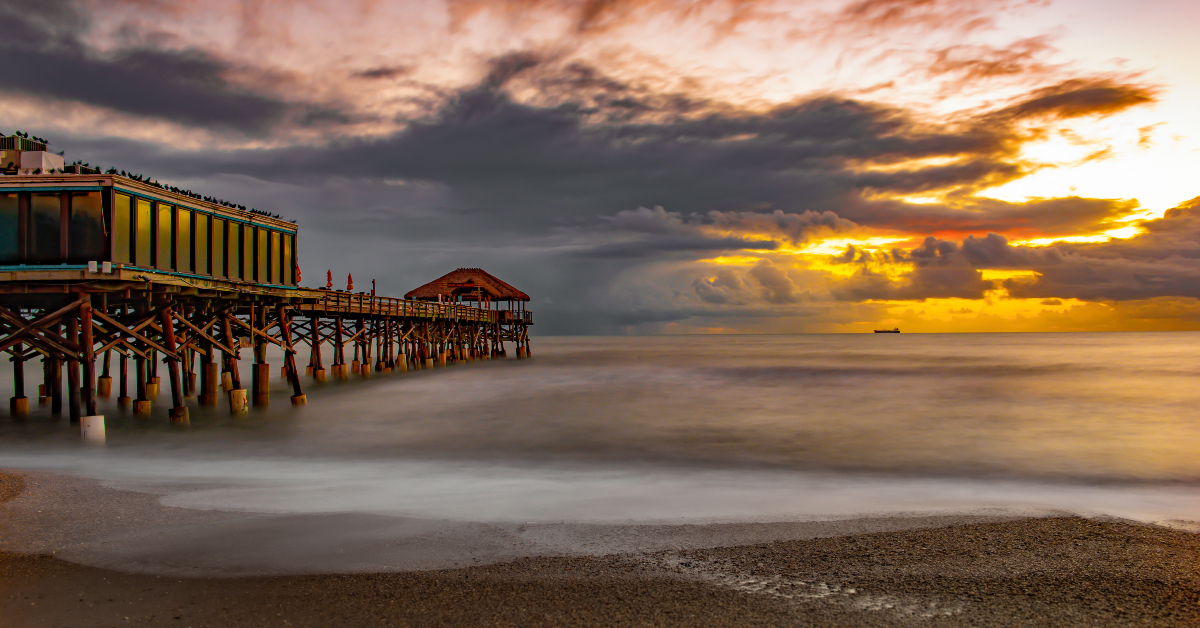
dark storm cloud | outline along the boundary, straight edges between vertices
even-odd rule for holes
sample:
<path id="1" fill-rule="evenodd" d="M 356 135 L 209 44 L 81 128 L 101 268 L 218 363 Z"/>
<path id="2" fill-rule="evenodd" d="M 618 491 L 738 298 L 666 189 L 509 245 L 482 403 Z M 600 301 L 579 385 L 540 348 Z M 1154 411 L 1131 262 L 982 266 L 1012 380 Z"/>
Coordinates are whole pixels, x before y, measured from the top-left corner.
<path id="1" fill-rule="evenodd" d="M 162 119 L 182 124 L 261 134 L 289 117 L 302 126 L 344 122 L 347 115 L 325 106 L 289 102 L 232 84 L 225 78 L 236 68 L 210 54 L 195 50 L 168 50 L 137 45 L 101 55 L 84 43 L 90 20 L 71 2 L 25 2 L 5 0 L 0 1 L 0 24 L 4 24 L 5 35 L 0 38 L 0 82 L 11 92 L 70 102 L 79 102 L 129 114 Z"/>
<path id="2" fill-rule="evenodd" d="M 762 260 L 751 269 L 748 274 L 757 281 L 762 289 L 762 297 L 769 303 L 780 305 L 794 303 L 799 301 L 795 286 L 785 272 L 767 260 Z"/>
<path id="3" fill-rule="evenodd" d="M 1062 119 L 1092 115 L 1102 115 L 1114 113 L 1134 106 L 1154 102 L 1155 90 L 1145 86 L 1119 83 L 1110 78 L 1080 79 L 1067 80 L 1055 85 L 1039 89 L 1022 101 L 993 114 L 997 118 L 1055 118 Z"/>
<path id="4" fill-rule="evenodd" d="M 725 305 L 742 301 L 747 288 L 746 284 L 738 274 L 727 268 L 719 268 L 712 279 L 698 279 L 693 282 L 693 289 L 702 301 L 716 305 Z"/>
<path id="5" fill-rule="evenodd" d="M 881 299 L 919 299 L 952 296 L 980 299 L 984 291 L 1003 286 L 1012 297 L 1048 299 L 1073 298 L 1090 301 L 1122 301 L 1174 297 L 1200 298 L 1200 198 L 1168 211 L 1163 218 L 1141 223 L 1147 232 L 1129 239 L 1092 243 L 1061 243 L 1044 247 L 1014 246 L 995 232 L 983 237 L 970 236 L 958 242 L 930 237 L 911 250 L 895 250 L 890 254 L 894 261 L 912 263 L 913 271 L 907 281 L 896 285 L 870 270 L 867 264 L 833 291 L 840 298 L 848 300 Z M 978 271 L 987 269 L 1036 271 L 1036 278 L 1012 278 L 1000 282 L 984 281 Z M 865 261 L 849 255 L 830 258 L 839 263 L 861 263 Z"/>
<path id="6" fill-rule="evenodd" d="M 1049 262 L 1038 269 L 1042 274 L 1036 283 L 1013 285 L 1010 289 L 1014 296 L 1045 297 L 1073 297 L 1081 299 L 1120 301 L 1161 297 L 1185 297 L 1200 298 L 1200 197 L 1167 212 L 1163 218 L 1143 222 L 1146 233 L 1124 240 L 1112 240 L 1102 243 L 1065 244 L 1057 247 L 1062 258 L 1047 257 Z"/>
<path id="7" fill-rule="evenodd" d="M 576 254 L 585 257 L 610 258 L 660 258 L 667 257 L 674 253 L 706 253 L 740 251 L 770 251 L 778 248 L 778 244 L 769 240 L 752 240 L 733 237 L 713 238 L 697 235 L 693 236 L 663 236 L 638 240 L 602 244 L 581 250 Z"/>
<path id="8" fill-rule="evenodd" d="M 830 212 L 821 213 L 809 211 L 800 214 L 788 213 L 778 210 L 773 212 L 731 211 L 715 211 L 687 214 L 667 211 L 661 207 L 620 211 L 611 217 L 602 217 L 602 224 L 609 230 L 668 236 L 703 236 L 706 229 L 714 230 L 719 233 L 730 231 L 756 235 L 776 237 L 797 246 L 808 241 L 815 235 L 854 231 L 859 226 Z M 744 241 L 739 238 L 732 241 Z"/>
<path id="9" fill-rule="evenodd" d="M 769 213 L 748 211 L 736 212 L 711 211 L 700 219 L 705 222 L 722 229 L 755 233 L 768 234 L 779 237 L 794 245 L 799 245 L 810 240 L 814 235 L 850 232 L 859 227 L 854 222 L 840 217 L 832 211 L 806 211 L 802 213 L 785 213 L 779 209 Z"/>
<path id="10" fill-rule="evenodd" d="M 1039 199 L 1016 203 L 983 197 L 958 197 L 953 206 L 944 203 L 910 204 L 897 201 L 878 201 L 862 204 L 853 213 L 862 224 L 888 227 L 910 233 L 983 233 L 999 231 L 1022 237 L 1046 237 L 1076 235 L 1081 232 L 1096 232 L 1115 227 L 1114 220 L 1137 209 L 1137 203 L 1131 200 L 1070 197 Z"/>
<path id="11" fill-rule="evenodd" d="M 1021 205 L 970 198 L 970 191 L 1016 178 L 1026 172 L 1015 158 L 1022 134 L 1012 126 L 1023 116 L 1059 110 L 1075 115 L 1082 109 L 1075 97 L 1089 102 L 1093 112 L 1141 103 L 1140 98 L 1097 98 L 1092 89 L 1138 94 L 1137 88 L 1112 83 L 1059 86 L 1051 93 L 1042 91 L 1008 108 L 1009 113 L 940 124 L 916 120 L 905 109 L 832 96 L 815 97 L 760 112 L 737 111 L 648 91 L 613 79 L 577 60 L 563 66 L 551 56 L 527 52 L 494 58 L 480 83 L 447 99 L 440 110 L 383 139 L 344 139 L 318 150 L 302 147 L 223 153 L 219 155 L 165 154 L 158 162 L 162 176 L 233 170 L 272 181 L 317 181 L 338 177 L 431 182 L 448 190 L 440 213 L 475 216 L 479 228 L 539 233 L 555 227 L 595 225 L 599 217 L 642 206 L 659 205 L 749 235 L 752 224 L 774 237 L 797 241 L 806 236 L 812 216 L 820 216 L 834 232 L 861 225 L 919 233 L 1002 230 L 1012 225 L 1030 235 L 1062 233 L 1072 226 L 1100 224 L 1125 205 L 1086 199 L 1064 199 Z M 575 99 L 554 104 L 518 103 L 507 92 L 513 85 L 558 86 Z M 888 195 L 955 190 L 961 200 L 951 205 L 915 205 L 887 199 Z M 891 165 L 924 158 L 950 159 L 950 163 L 869 170 L 864 165 Z M 344 122 L 336 111 L 312 112 L 309 121 Z"/>
<path id="12" fill-rule="evenodd" d="M 928 238 L 921 246 L 908 252 L 892 251 L 895 261 L 913 261 L 913 272 L 903 281 L 897 282 L 865 265 L 853 276 L 830 287 L 835 298 L 846 301 L 887 300 L 922 300 L 930 298 L 953 298 L 976 299 L 982 298 L 985 292 L 996 287 L 994 282 L 983 279 L 979 270 L 971 266 L 962 256 L 960 247 L 956 243 Z"/>
<path id="13" fill-rule="evenodd" d="M 724 18 L 715 18 L 713 25 L 722 31 L 754 16 L 757 5 L 764 4 L 759 0 L 691 0 L 687 2 L 665 2 L 661 0 L 449 0 L 450 14 L 455 23 L 460 24 L 479 12 L 490 11 L 509 15 L 514 19 L 524 19 L 532 12 L 539 10 L 549 10 L 566 17 L 572 22 L 575 36 L 584 36 L 633 22 L 648 13 L 670 13 L 682 17 L 716 7 L 724 10 Z"/>
<path id="14" fill-rule="evenodd" d="M 508 58 L 496 65 L 483 85 L 458 94 L 434 118 L 414 123 L 391 137 L 379 141 L 351 140 L 317 151 L 300 147 L 220 155 L 220 162 L 204 163 L 204 156 L 184 155 L 163 164 L 181 171 L 231 167 L 267 179 L 306 179 L 339 176 L 427 180 L 448 186 L 459 206 L 528 230 L 588 220 L 642 205 L 657 205 L 685 213 L 736 212 L 830 215 L 858 223 L 856 212 L 869 219 L 873 211 L 869 203 L 853 201 L 864 191 L 902 193 L 951 186 L 968 186 L 1016 175 L 1016 169 L 1004 160 L 1010 154 L 1004 128 L 932 128 L 909 119 L 902 110 L 845 99 L 819 98 L 782 106 L 764 113 L 720 112 L 653 122 L 589 125 L 586 114 L 573 107 L 541 107 L 515 102 L 502 90 L 491 87 L 533 67 L 536 58 Z M 887 163 L 923 157 L 965 157 L 963 164 L 889 172 L 859 172 L 857 164 L 865 161 Z"/>
<path id="15" fill-rule="evenodd" d="M 352 76 L 356 78 L 369 79 L 392 79 L 402 77 L 411 74 L 415 68 L 411 66 L 381 66 L 353 73 Z"/>
<path id="16" fill-rule="evenodd" d="M 1200 196 L 1167 211 L 1162 218 L 1139 222 L 1147 233 L 1125 240 L 1114 240 L 1106 243 L 1092 244 L 1085 243 L 1060 245 L 1066 251 L 1101 258 L 1121 258 L 1145 260 L 1160 260 L 1169 258 L 1200 259 Z"/>

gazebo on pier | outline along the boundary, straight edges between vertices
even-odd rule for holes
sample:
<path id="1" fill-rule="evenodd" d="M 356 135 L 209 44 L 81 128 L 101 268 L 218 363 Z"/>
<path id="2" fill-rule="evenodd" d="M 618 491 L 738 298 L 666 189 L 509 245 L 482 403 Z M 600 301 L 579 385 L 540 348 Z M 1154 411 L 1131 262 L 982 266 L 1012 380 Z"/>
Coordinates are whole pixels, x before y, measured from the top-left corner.
<path id="1" fill-rule="evenodd" d="M 507 339 L 517 344 L 517 357 L 531 357 L 527 328 L 530 323 L 525 304 L 531 299 L 527 294 L 480 268 L 460 268 L 406 293 L 405 299 L 468 305 L 485 310 L 495 310 L 499 312 L 494 332 L 493 351 L 496 355 L 505 355 L 502 342 Z M 508 307 L 502 311 L 499 302 L 507 302 Z"/>
<path id="2" fill-rule="evenodd" d="M 480 268 L 460 268 L 406 293 L 405 298 L 417 300 L 460 303 L 473 303 L 484 309 L 491 309 L 491 303 L 505 301 L 510 302 L 509 310 L 513 310 L 516 304 L 518 310 L 524 310 L 523 304 L 531 300 L 528 295 Z"/>

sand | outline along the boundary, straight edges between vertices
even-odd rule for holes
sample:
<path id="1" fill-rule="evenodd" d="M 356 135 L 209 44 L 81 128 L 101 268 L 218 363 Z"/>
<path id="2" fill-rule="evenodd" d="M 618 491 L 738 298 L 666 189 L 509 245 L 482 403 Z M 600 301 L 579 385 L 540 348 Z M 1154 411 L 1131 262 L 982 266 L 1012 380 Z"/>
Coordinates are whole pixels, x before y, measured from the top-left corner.
<path id="1" fill-rule="evenodd" d="M 6 626 L 560 626 L 1015 626 L 1177 626 L 1200 625 L 1200 537 L 1192 533 L 1126 522 L 1067 517 L 985 521 L 719 547 L 682 547 L 604 555 L 522 557 L 477 566 L 419 571 L 238 577 L 180 577 L 85 566 L 48 553 L 0 552 L 0 625 Z M 0 506 L 0 515 L 19 511 L 22 477 L 0 473 Z M 199 525 L 217 513 L 165 514 Z M 2 548 L 24 547 L 8 527 Z M 44 479 L 24 473 L 26 484 Z M 152 497 L 131 495 L 132 504 Z"/>

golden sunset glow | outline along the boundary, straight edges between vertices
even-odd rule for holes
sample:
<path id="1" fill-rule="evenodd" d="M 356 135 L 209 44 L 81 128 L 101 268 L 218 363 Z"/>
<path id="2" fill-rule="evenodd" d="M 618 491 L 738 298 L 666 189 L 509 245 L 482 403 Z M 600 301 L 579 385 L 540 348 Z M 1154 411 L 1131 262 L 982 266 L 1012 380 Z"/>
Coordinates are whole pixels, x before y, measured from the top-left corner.
<path id="1" fill-rule="evenodd" d="M 1046 246 L 1060 242 L 1091 243 L 1103 242 L 1113 239 L 1124 239 L 1131 238 L 1143 232 L 1138 226 L 1130 226 L 1110 230 L 1100 234 L 1083 236 L 1064 236 L 1052 238 L 1038 238 L 1013 241 L 1012 244 L 1020 246 Z"/>

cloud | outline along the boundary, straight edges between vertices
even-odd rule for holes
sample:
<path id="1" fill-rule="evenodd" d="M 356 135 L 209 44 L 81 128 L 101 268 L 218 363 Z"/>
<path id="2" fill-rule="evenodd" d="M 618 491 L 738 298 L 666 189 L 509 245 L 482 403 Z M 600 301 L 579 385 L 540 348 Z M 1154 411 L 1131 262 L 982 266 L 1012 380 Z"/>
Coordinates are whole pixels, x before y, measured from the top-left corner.
<path id="1" fill-rule="evenodd" d="M 817 97 L 759 112 L 725 111 L 659 120 L 590 124 L 590 113 L 571 107 L 540 107 L 517 102 L 498 85 L 538 64 L 536 57 L 499 60 L 485 82 L 454 97 L 436 114 L 384 139 L 348 139 L 317 152 L 305 147 L 223 153 L 219 164 L 264 178 L 355 176 L 436 181 L 452 189 L 460 205 L 479 208 L 484 215 L 511 211 L 531 219 L 536 227 L 653 204 L 705 215 L 712 224 L 747 231 L 758 229 L 799 242 L 816 227 L 842 232 L 856 224 L 900 223 L 911 215 L 914 230 L 938 220 L 952 227 L 988 229 L 990 212 L 998 222 L 1020 213 L 998 202 L 981 201 L 933 210 L 877 199 L 878 195 L 977 187 L 1018 176 L 1022 169 L 1012 163 L 1009 131 L 1003 127 L 947 125 L 941 128 L 911 119 L 902 109 L 841 98 Z M 931 158 L 962 159 L 952 164 L 919 165 L 886 171 L 862 171 L 862 162 L 889 164 Z M 168 157 L 161 167 L 212 168 L 200 155 L 182 155 L 175 165 Z M 1031 229 L 1069 211 L 1029 212 Z M 1107 209 L 1079 202 L 1088 216 L 1106 215 Z"/>
<path id="2" fill-rule="evenodd" d="M 886 200 L 863 204 L 852 213 L 857 221 L 865 225 L 884 226 L 901 231 L 919 234 L 980 234 L 1002 231 L 1014 237 L 1031 238 L 1066 236 L 1100 232 L 1120 226 L 1116 221 L 1140 208 L 1134 200 L 1070 197 L 1034 199 L 1019 204 L 985 197 L 956 196 L 942 203 L 912 204 Z"/>
<path id="3" fill-rule="evenodd" d="M 450 0 L 448 4 L 453 22 L 459 26 L 480 13 L 489 12 L 507 16 L 511 19 L 518 19 L 539 12 L 564 15 L 570 23 L 572 32 L 578 36 L 598 33 L 629 24 L 647 16 L 669 15 L 682 19 L 704 13 L 714 26 L 724 30 L 756 16 L 758 6 L 770 4 L 759 0 L 693 0 L 689 2 L 667 2 L 657 0 Z"/>
<path id="4" fill-rule="evenodd" d="M 352 73 L 352 77 L 364 79 L 387 80 L 403 77 L 412 73 L 416 69 L 412 66 L 402 65 L 400 66 L 379 66 L 359 71 Z"/>
<path id="5" fill-rule="evenodd" d="M 955 82 L 957 86 L 973 85 L 984 79 L 1015 76 L 1042 75 L 1051 69 L 1038 59 L 1046 53 L 1054 50 L 1046 36 L 1037 36 L 1016 41 L 1003 48 L 980 44 L 960 44 L 933 50 L 934 60 L 927 69 L 929 76 L 956 75 Z"/>
<path id="6" fill-rule="evenodd" d="M 891 254 L 892 262 L 912 265 L 912 273 L 897 283 L 873 270 L 869 262 L 852 256 L 852 251 L 831 258 L 832 262 L 861 265 L 854 275 L 834 287 L 836 297 L 847 300 L 879 300 L 945 298 L 981 298 L 989 289 L 1004 288 L 1013 298 L 1032 298 L 1046 301 L 1066 299 L 1112 302 L 1170 298 L 1200 298 L 1200 197 L 1167 212 L 1163 218 L 1142 222 L 1145 233 L 1130 238 L 1099 243 L 1060 243 L 1044 247 L 1014 246 L 1003 236 L 991 232 L 983 237 L 968 236 L 959 242 L 929 237 L 913 249 L 896 249 Z M 1036 273 L 1034 277 L 1009 278 L 1000 282 L 984 280 L 979 270 L 1024 270 Z"/>
<path id="7" fill-rule="evenodd" d="M 696 279 L 693 283 L 693 289 L 703 302 L 718 305 L 724 305 L 745 302 L 744 294 L 749 288 L 738 274 L 727 268 L 721 268 L 716 271 L 715 276 L 710 279 L 704 278 Z"/>
<path id="8" fill-rule="evenodd" d="M 846 301 L 889 300 L 923 300 L 933 298 L 981 299 L 987 292 L 996 288 L 995 282 L 983 279 L 980 272 L 958 258 L 956 244 L 943 242 L 932 243 L 928 239 L 910 258 L 915 262 L 913 271 L 900 282 L 865 265 L 852 276 L 831 284 L 831 291 L 835 298 Z"/>
<path id="9" fill-rule="evenodd" d="M 1108 115 L 1136 106 L 1154 102 L 1158 92 L 1151 87 L 1118 82 L 1110 78 L 1075 78 L 1050 86 L 1038 89 L 1020 101 L 993 114 L 997 118 L 1026 119 L 1065 119 L 1093 115 Z"/>
<path id="10" fill-rule="evenodd" d="M 751 240 L 740 238 L 712 238 L 700 236 L 666 236 L 647 239 L 602 244 L 581 250 L 578 255 L 586 257 L 609 258 L 661 258 L 676 253 L 701 253 L 706 254 L 735 251 L 774 251 L 778 245 L 771 240 Z"/>
<path id="11" fill-rule="evenodd" d="M 70 2 L 36 3 L 36 10 L 26 3 L 6 2 L 0 5 L 0 19 L 15 36 L 0 38 L 0 51 L 6 62 L 0 65 L 0 81 L 12 92 L 83 103 L 126 113 L 169 120 L 188 125 L 228 129 L 260 135 L 288 118 L 304 126 L 347 121 L 348 115 L 327 106 L 283 100 L 231 82 L 227 77 L 242 69 L 209 53 L 193 49 L 173 50 L 138 45 L 100 53 L 84 43 L 90 20 Z"/>
<path id="12" fill-rule="evenodd" d="M 795 286 L 785 273 L 768 260 L 762 259 L 754 267 L 749 270 L 749 274 L 761 285 L 763 298 L 770 303 L 780 305 L 794 303 L 798 300 Z"/>
<path id="13" fill-rule="evenodd" d="M 793 245 L 799 245 L 807 242 L 817 235 L 828 235 L 855 231 L 859 227 L 854 222 L 840 217 L 832 211 L 819 212 L 810 210 L 799 213 L 790 213 L 778 210 L 769 213 L 748 211 L 734 212 L 711 211 L 705 217 L 715 228 L 749 233 L 766 234 L 785 239 Z"/>
<path id="14" fill-rule="evenodd" d="M 346 18 L 324 0 L 287 4 L 233 0 L 217 3 L 242 27 L 213 26 L 217 8 L 149 0 L 108 5 L 0 1 L 0 17 L 19 26 L 0 45 L 17 62 L 0 67 L 0 79 L 24 98 L 118 112 L 131 122 L 162 120 L 211 133 L 212 143 L 191 151 L 168 136 L 154 145 L 82 138 L 106 132 L 87 130 L 61 144 L 80 156 L 301 219 L 305 265 L 379 267 L 379 260 L 401 255 L 408 261 L 387 279 L 400 292 L 461 264 L 486 267 L 547 302 L 534 304 L 555 321 L 537 329 L 564 332 L 641 329 L 692 319 L 749 321 L 784 316 L 878 316 L 881 306 L 862 301 L 984 296 L 999 289 L 1041 299 L 1189 299 L 1199 227 L 1188 207 L 1144 224 L 1147 234 L 1125 242 L 1020 247 L 1012 240 L 1106 232 L 1140 208 L 1133 200 L 1073 197 L 1007 202 L 981 196 L 987 188 L 1024 177 L 1042 166 L 1022 158 L 1025 143 L 1080 118 L 1112 115 L 1157 100 L 1158 88 L 1113 75 L 1071 75 L 1072 65 L 1049 65 L 1052 39 L 1028 36 L 1001 48 L 966 36 L 987 29 L 992 16 L 1022 3 L 933 0 L 871 0 L 841 3 L 826 12 L 768 3 L 532 0 L 452 3 L 449 18 L 437 8 L 396 26 L 391 38 L 368 37 L 396 6 L 361 1 L 345 11 L 370 17 L 342 33 Z M 798 39 L 825 29 L 843 57 L 877 55 L 883 68 L 872 82 L 913 80 L 981 91 L 1004 82 L 1005 92 L 936 116 L 891 88 L 873 90 L 817 78 L 811 90 L 767 65 L 729 80 L 735 88 L 719 89 L 725 67 L 700 69 L 710 58 L 669 65 L 671 36 L 747 38 L 786 31 Z M 852 245 L 829 260 L 791 253 L 827 237 L 856 241 L 874 236 L 912 239 L 893 252 Z M 985 269 L 1035 269 L 1034 279 L 1003 283 L 982 279 Z M 662 41 L 633 42 L 645 25 L 668 25 Z M 885 58 L 899 41 L 917 42 L 894 67 Z M 791 43 L 776 38 L 753 54 Z M 730 65 L 754 62 L 734 53 Z"/>

